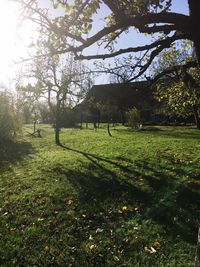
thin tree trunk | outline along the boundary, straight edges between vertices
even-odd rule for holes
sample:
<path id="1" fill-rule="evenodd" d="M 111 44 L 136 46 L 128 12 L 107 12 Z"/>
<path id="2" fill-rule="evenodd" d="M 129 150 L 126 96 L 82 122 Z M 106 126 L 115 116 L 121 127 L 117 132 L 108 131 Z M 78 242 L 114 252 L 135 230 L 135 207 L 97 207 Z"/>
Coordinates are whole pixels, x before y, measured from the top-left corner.
<path id="1" fill-rule="evenodd" d="M 36 131 L 36 112 L 34 115 L 34 122 L 33 129 L 34 127 L 33 132 L 34 134 Z"/>
<path id="2" fill-rule="evenodd" d="M 81 116 L 80 127 L 82 130 L 83 120 L 83 114 L 81 112 Z"/>
<path id="3" fill-rule="evenodd" d="M 108 121 L 107 127 L 107 131 L 110 137 L 112 137 L 110 130 L 110 125 Z"/>
<path id="4" fill-rule="evenodd" d="M 199 227 L 198 234 L 197 247 L 195 261 L 195 265 L 193 266 L 198 267 L 200 267 L 200 225 Z"/>
<path id="5" fill-rule="evenodd" d="M 56 119 L 55 126 L 55 141 L 57 145 L 60 145 L 60 129 L 58 121 Z"/>
<path id="6" fill-rule="evenodd" d="M 193 106 L 193 112 L 195 120 L 195 122 L 198 130 L 199 129 L 200 131 L 200 119 L 197 108 L 195 107 L 197 106 Z"/>
<path id="7" fill-rule="evenodd" d="M 121 109 L 120 113 L 121 117 L 121 122 L 124 127 L 125 124 L 125 118 L 124 113 Z"/>
<path id="8" fill-rule="evenodd" d="M 96 121 L 93 121 L 93 123 L 95 131 L 97 130 L 97 126 Z"/>
<path id="9" fill-rule="evenodd" d="M 57 93 L 57 103 L 56 107 L 55 120 L 55 141 L 57 145 L 58 145 L 62 144 L 60 142 L 60 128 L 61 130 L 60 126 L 61 126 L 60 122 L 60 118 L 61 104 L 61 100 L 59 100 L 59 96 Z"/>

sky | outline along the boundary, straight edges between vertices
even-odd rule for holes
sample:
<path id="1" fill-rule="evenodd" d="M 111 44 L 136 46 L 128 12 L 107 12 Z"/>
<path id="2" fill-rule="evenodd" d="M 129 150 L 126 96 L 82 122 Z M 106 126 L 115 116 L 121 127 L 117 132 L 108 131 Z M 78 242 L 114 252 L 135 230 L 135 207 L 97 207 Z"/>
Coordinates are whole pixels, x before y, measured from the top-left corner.
<path id="1" fill-rule="evenodd" d="M 7 0 L 0 0 L 0 42 L 0 85 L 4 84 L 8 86 L 12 83 L 16 73 L 20 71 L 21 64 L 14 64 L 17 62 L 21 62 L 22 58 L 26 58 L 28 55 L 28 46 L 31 42 L 35 35 L 33 26 L 31 26 L 31 23 L 26 22 L 26 25 L 25 25 L 19 29 L 18 26 L 19 23 L 18 18 L 18 10 L 16 4 Z"/>
<path id="2" fill-rule="evenodd" d="M 3 83 L 8 85 L 12 82 L 14 77 L 16 73 L 20 71 L 21 65 L 19 64 L 14 64 L 14 62 L 20 62 L 22 58 L 27 58 L 30 44 L 36 37 L 35 29 L 33 25 L 27 21 L 22 27 L 18 28 L 17 13 L 17 8 L 15 4 L 11 1 L 7 0 L 0 0 L 0 34 L 1 38 L 0 47 L 0 84 Z M 149 36 L 148 38 L 141 34 L 131 33 L 131 35 L 124 35 L 119 41 L 117 46 L 121 48 L 129 47 L 135 45 L 141 45 L 149 42 Z M 187 14 L 188 12 L 187 0 L 174 0 L 172 10 L 179 13 L 183 13 Z M 109 13 L 108 9 L 103 8 L 100 16 L 95 17 L 95 30 L 101 27 L 103 22 L 103 18 Z M 97 46 L 94 46 L 86 50 L 87 53 L 92 53 L 101 52 Z M 42 5 L 46 7 L 48 0 L 40 0 Z M 104 82 L 99 80 L 98 83 Z"/>

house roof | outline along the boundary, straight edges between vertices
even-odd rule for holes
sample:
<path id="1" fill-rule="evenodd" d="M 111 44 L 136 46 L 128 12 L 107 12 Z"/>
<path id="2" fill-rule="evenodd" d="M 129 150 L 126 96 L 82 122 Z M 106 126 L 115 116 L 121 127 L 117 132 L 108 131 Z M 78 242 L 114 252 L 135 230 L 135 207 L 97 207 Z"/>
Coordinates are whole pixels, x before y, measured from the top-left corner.
<path id="1" fill-rule="evenodd" d="M 93 106 L 98 103 L 108 105 L 114 105 L 118 106 L 118 108 L 122 110 L 126 110 L 132 107 L 135 107 L 141 110 L 146 110 L 151 109 L 155 105 L 155 101 L 153 97 L 153 91 L 148 81 L 136 81 L 138 82 L 127 83 L 105 84 L 95 85 L 91 88 L 86 97 L 84 101 L 75 107 L 76 110 L 80 109 L 84 109 L 90 106 Z"/>
<path id="2" fill-rule="evenodd" d="M 149 87 L 149 82 L 145 81 L 140 81 L 131 83 L 110 84 L 98 85 L 94 85 L 88 93 L 86 100 L 87 101 L 92 98 L 95 103 L 99 102 L 105 104 L 116 105 L 123 109 L 127 109 L 132 107 L 134 106 L 141 109 L 147 109 L 151 106 L 152 106 L 154 101 L 151 87 Z"/>

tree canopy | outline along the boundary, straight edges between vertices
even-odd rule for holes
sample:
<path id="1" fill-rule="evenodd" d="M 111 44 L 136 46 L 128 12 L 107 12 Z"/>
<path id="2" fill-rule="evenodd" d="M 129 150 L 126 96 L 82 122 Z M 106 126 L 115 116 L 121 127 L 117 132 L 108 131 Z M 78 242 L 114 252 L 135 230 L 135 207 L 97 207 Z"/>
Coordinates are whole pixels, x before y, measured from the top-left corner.
<path id="1" fill-rule="evenodd" d="M 48 47 L 51 54 L 63 54 L 72 51 L 77 59 L 101 59 L 112 58 L 121 55 L 140 52 L 140 58 L 134 58 L 132 67 L 135 71 L 132 79 L 139 77 L 146 71 L 156 57 L 165 49 L 170 47 L 175 41 L 188 39 L 192 41 L 196 51 L 197 61 L 200 62 L 200 35 L 198 31 L 200 24 L 199 13 L 200 15 L 200 2 L 195 0 L 188 0 L 189 13 L 188 15 L 170 12 L 171 4 L 177 0 L 72 0 L 49 0 L 53 7 L 58 9 L 57 15 L 51 16 L 48 9 L 40 7 L 40 0 L 13 0 L 20 3 L 23 8 L 23 15 L 27 17 L 40 25 L 40 42 Z M 133 41 L 133 45 L 129 47 L 121 49 L 115 49 L 114 46 L 120 36 L 131 31 L 135 29 L 141 33 L 153 35 L 152 41 L 142 46 L 137 46 L 136 41 Z M 95 17 L 101 13 L 103 6 L 109 10 L 109 14 L 105 17 L 100 29 L 95 23 Z M 88 50 L 94 43 L 107 49 L 100 53 L 89 54 Z M 194 60 L 192 66 L 197 64 Z"/>

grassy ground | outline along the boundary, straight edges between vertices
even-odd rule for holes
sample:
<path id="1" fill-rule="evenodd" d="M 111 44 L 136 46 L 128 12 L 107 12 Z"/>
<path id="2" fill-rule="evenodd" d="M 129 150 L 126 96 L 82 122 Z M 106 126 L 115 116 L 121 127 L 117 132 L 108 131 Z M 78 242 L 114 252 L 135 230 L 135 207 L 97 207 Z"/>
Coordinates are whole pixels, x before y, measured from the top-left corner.
<path id="1" fill-rule="evenodd" d="M 0 149 L 0 266 L 49 266 L 82 267 L 93 266 L 104 267 L 171 266 L 193 266 L 197 233 L 198 218 L 200 209 L 200 131 L 190 128 L 173 127 L 151 128 L 138 132 L 133 132 L 121 127 L 112 130 L 113 137 L 108 137 L 105 129 L 100 129 L 96 132 L 90 129 L 84 130 L 72 129 L 62 130 L 61 139 L 64 147 L 59 147 L 54 144 L 54 136 L 53 129 L 49 126 L 42 126 L 42 138 L 36 138 L 25 136 L 16 143 L 1 144 Z"/>

